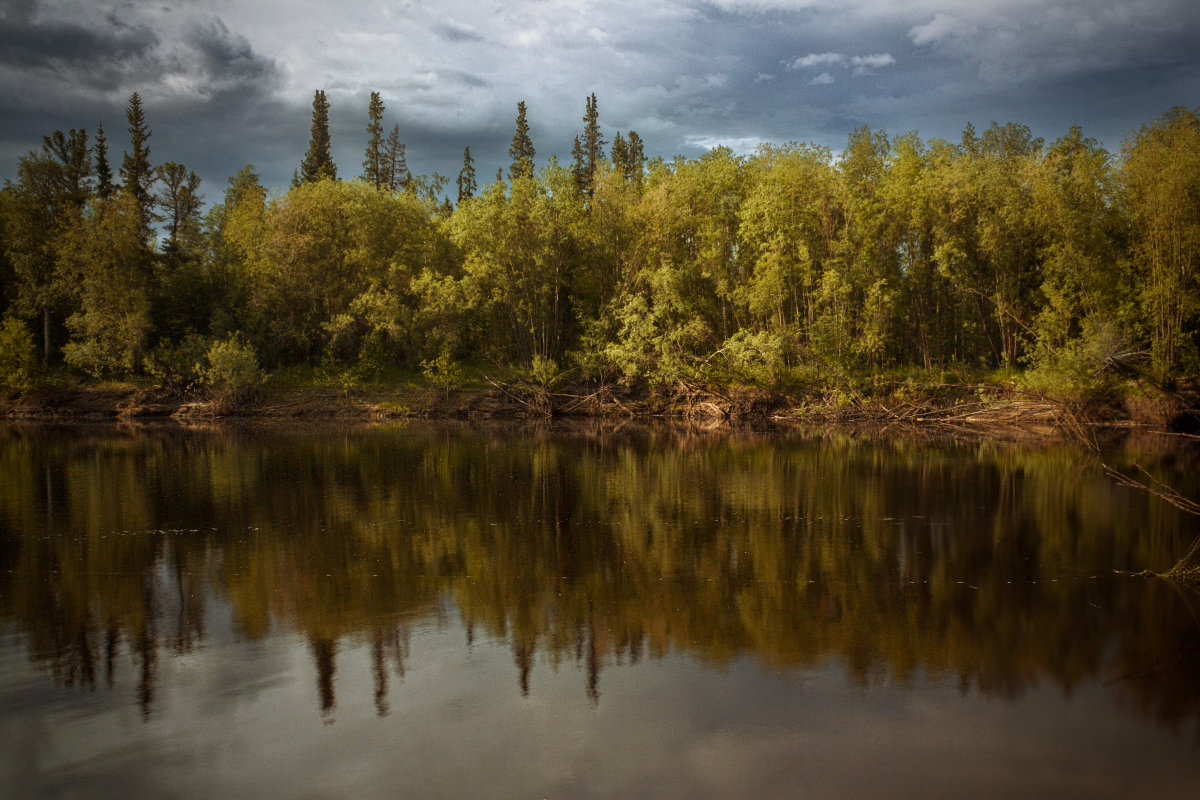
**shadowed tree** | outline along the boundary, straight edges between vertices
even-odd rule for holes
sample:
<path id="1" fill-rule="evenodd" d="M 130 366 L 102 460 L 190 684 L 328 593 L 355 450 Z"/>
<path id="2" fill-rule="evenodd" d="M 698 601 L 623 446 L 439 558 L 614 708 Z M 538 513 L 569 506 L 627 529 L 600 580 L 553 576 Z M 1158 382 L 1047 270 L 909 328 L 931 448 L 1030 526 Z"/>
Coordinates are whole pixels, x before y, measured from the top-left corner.
<path id="1" fill-rule="evenodd" d="M 406 163 L 406 148 L 404 143 L 400 141 L 399 125 L 396 123 L 383 146 L 381 160 L 382 185 L 387 187 L 393 193 L 407 190 L 412 179 Z"/>
<path id="2" fill-rule="evenodd" d="M 173 162 L 168 162 L 157 168 L 156 173 L 163 186 L 162 194 L 158 199 L 159 207 L 164 211 L 163 218 L 167 225 L 167 249 L 177 249 L 188 225 L 193 225 L 198 229 L 201 198 L 197 192 L 201 180 L 194 172 L 190 172 L 184 165 Z"/>
<path id="3" fill-rule="evenodd" d="M 95 190 L 97 196 L 101 199 L 106 199 L 114 192 L 113 173 L 108 158 L 108 150 L 107 141 L 101 122 L 98 126 L 94 144 L 96 185 Z"/>
<path id="4" fill-rule="evenodd" d="M 331 155 L 331 143 L 329 127 L 329 103 L 323 90 L 317 90 L 314 95 L 311 132 L 309 148 L 300 166 L 299 177 L 301 182 L 311 182 L 323 179 L 337 180 L 337 171 Z"/>
<path id="5" fill-rule="evenodd" d="M 629 158 L 629 149 L 626 140 L 622 134 L 618 131 L 615 135 L 611 146 L 610 155 L 610 160 L 615 167 L 624 174 L 624 168 Z"/>
<path id="6" fill-rule="evenodd" d="M 148 141 L 152 133 L 146 124 L 144 111 L 139 94 L 135 91 L 130 97 L 126 111 L 130 141 L 130 150 L 125 153 L 120 171 L 123 191 L 133 199 L 137 213 L 143 242 L 149 245 L 153 235 L 151 226 L 154 221 L 154 209 L 155 198 L 152 191 L 156 173 L 151 165 Z"/>
<path id="7" fill-rule="evenodd" d="M 45 137 L 41 152 L 31 152 L 18 161 L 18 182 L 7 187 L 12 199 L 4 246 L 14 274 L 16 306 L 24 316 L 41 316 L 43 361 L 48 364 L 52 351 L 53 319 L 62 309 L 68 296 L 68 285 L 62 280 L 58 263 L 61 240 L 66 233 L 78 225 L 88 199 L 88 179 L 91 164 L 86 131 L 73 130 L 65 135 L 58 131 Z"/>
<path id="8" fill-rule="evenodd" d="M 457 203 L 461 205 L 467 199 L 471 198 L 474 194 L 477 188 L 476 175 L 474 167 L 474 163 L 470 151 L 470 147 L 464 148 L 464 163 L 457 180 L 458 195 Z"/>
<path id="9" fill-rule="evenodd" d="M 384 154 L 383 125 L 382 120 L 385 107 L 378 92 L 372 92 L 368 109 L 368 124 L 367 128 L 368 138 L 363 165 L 363 178 L 377 188 L 384 186 Z"/>

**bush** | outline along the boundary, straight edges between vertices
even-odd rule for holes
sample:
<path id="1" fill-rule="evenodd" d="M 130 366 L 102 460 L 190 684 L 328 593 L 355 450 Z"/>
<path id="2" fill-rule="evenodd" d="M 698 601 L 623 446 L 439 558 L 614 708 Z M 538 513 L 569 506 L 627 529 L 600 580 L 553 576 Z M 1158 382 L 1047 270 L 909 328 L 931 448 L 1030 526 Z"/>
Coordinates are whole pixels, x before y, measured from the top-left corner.
<path id="1" fill-rule="evenodd" d="M 454 359 L 451 351 L 447 348 L 442 350 L 439 356 L 434 360 L 421 362 L 422 372 L 426 379 L 443 390 L 447 401 L 451 390 L 459 385 L 462 379 L 462 368 Z"/>
<path id="2" fill-rule="evenodd" d="M 177 344 L 169 342 L 162 343 L 148 354 L 144 366 L 147 375 L 160 387 L 176 391 L 186 391 L 202 383 L 208 350 L 211 346 L 210 340 L 197 334 L 190 334 Z"/>
<path id="3" fill-rule="evenodd" d="M 226 340 L 213 343 L 207 353 L 208 368 L 204 371 L 204 382 L 209 388 L 218 410 L 228 411 L 252 398 L 263 381 L 263 375 L 260 369 L 257 357 L 252 347 L 234 336 Z"/>
<path id="4" fill-rule="evenodd" d="M 33 337 L 24 323 L 14 317 L 6 317 L 0 325 L 0 386 L 21 391 L 29 389 L 32 385 L 37 363 L 36 352 Z"/>

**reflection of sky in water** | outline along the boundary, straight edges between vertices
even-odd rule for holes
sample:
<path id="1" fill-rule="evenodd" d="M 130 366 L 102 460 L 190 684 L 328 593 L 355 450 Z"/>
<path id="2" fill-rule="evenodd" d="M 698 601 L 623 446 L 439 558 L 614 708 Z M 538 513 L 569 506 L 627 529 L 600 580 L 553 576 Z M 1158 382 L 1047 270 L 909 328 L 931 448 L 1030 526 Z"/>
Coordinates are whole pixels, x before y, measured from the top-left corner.
<path id="1" fill-rule="evenodd" d="M 988 796 L 1121 797 L 1193 788 L 1199 776 L 1200 601 L 1161 582 L 1114 576 L 1103 565 L 1162 566 L 1200 526 L 1082 468 L 1073 450 L 930 446 L 829 439 L 658 442 L 433 432 L 280 437 L 123 437 L 0 440 L 0 688 L 0 794 L 6 797 L 266 796 L 573 797 Z M 1181 487 L 1198 473 L 1173 456 Z"/>
<path id="2" fill-rule="evenodd" d="M 113 690 L 58 692 L 27 663 L 19 637 L 5 636 L 0 679 L 0 776 L 8 798 L 59 796 L 333 797 L 362 796 L 481 797 L 621 797 L 942 796 L 1027 797 L 1033 787 L 1048 796 L 1119 797 L 1182 789 L 1199 774 L 1192 740 L 1113 714 L 1108 689 L 1091 683 L 1067 697 L 1053 687 L 1039 687 L 1010 702 L 958 691 L 954 681 L 918 676 L 906 686 L 885 678 L 861 687 L 837 666 L 775 673 L 744 659 L 718 669 L 677 654 L 604 671 L 599 705 L 588 702 L 583 665 L 535 663 L 528 698 L 516 691 L 512 652 L 504 642 L 484 639 L 465 646 L 466 632 L 457 616 L 414 628 L 404 677 L 391 676 L 387 715 L 378 716 L 369 645 L 346 643 L 336 659 L 336 708 L 326 717 L 319 711 L 311 651 L 303 639 L 287 632 L 254 642 L 212 641 L 194 654 L 160 660 L 160 708 L 145 722 L 137 708 L 131 662 L 123 658 Z"/>

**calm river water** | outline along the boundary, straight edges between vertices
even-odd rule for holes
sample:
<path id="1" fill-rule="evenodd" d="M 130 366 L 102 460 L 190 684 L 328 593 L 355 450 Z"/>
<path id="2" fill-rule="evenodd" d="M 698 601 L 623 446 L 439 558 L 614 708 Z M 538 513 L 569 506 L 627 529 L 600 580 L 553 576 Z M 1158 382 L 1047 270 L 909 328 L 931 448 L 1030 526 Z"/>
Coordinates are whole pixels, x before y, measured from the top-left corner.
<path id="1" fill-rule="evenodd" d="M 296 431 L 85 428 L 0 430 L 0 795 L 10 799 L 51 797 L 456 798 L 1187 797 L 1200 785 L 1200 596 L 1164 581 L 1113 572 L 1167 569 L 1200 533 L 1200 521 L 1104 477 L 1095 458 L 1072 446 L 894 438 L 832 432 L 778 433 L 411 427 Z M 1191 497 L 1200 496 L 1200 455 L 1148 439 L 1103 455 L 1111 464 L 1142 466 Z"/>

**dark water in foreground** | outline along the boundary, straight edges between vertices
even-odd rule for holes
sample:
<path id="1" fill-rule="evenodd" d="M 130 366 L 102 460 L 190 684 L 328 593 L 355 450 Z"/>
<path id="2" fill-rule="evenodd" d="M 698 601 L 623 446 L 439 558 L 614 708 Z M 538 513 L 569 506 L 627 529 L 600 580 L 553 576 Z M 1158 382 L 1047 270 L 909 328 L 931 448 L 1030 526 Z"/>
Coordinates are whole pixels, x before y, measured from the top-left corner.
<path id="1" fill-rule="evenodd" d="M 1167 568 L 1200 532 L 1200 522 L 1140 492 L 1117 487 L 1077 448 L 823 435 L 557 432 L 414 428 L 289 433 L 18 429 L 0 432 L 0 797 L 27 797 L 1188 797 L 1200 786 L 1200 597 L 1165 582 L 1112 573 Z M 1194 452 L 1130 445 L 1107 460 L 1141 465 L 1193 497 L 1200 496 L 1200 460 Z"/>

